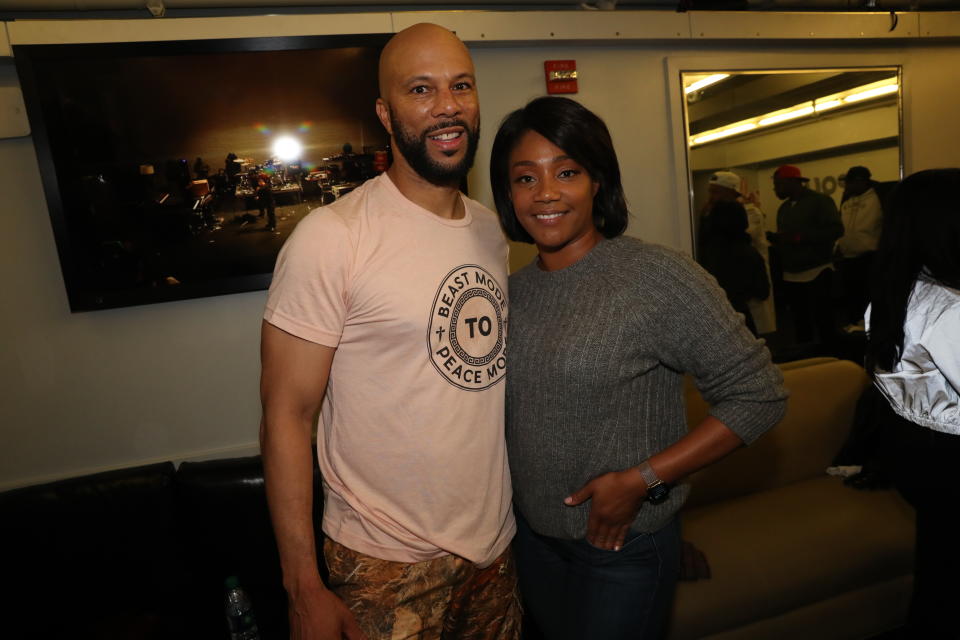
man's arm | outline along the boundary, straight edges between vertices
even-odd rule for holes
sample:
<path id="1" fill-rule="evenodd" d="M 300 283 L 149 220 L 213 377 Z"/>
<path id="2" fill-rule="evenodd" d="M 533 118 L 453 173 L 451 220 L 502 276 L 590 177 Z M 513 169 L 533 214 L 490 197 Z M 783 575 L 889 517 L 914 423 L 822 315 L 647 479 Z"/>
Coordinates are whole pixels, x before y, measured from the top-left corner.
<path id="1" fill-rule="evenodd" d="M 313 483 L 312 430 L 323 398 L 336 349 L 300 339 L 264 321 L 262 325 L 261 348 L 261 398 L 263 410 L 260 433 L 268 505 L 279 550 L 284 586 L 288 593 L 291 639 L 339 640 L 343 638 L 360 640 L 364 637 L 346 606 L 324 586 L 319 574 L 312 515 Z"/>

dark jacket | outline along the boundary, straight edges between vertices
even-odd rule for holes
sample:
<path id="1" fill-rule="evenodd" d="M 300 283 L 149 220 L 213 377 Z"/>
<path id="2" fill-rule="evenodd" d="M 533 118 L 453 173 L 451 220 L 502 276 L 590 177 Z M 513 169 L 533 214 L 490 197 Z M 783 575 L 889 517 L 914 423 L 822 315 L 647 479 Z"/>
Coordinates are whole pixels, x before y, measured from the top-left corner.
<path id="1" fill-rule="evenodd" d="M 749 235 L 744 234 L 742 239 L 715 237 L 704 242 L 700 257 L 701 265 L 715 277 L 735 309 L 742 311 L 749 299 L 764 300 L 769 296 L 769 283 L 763 259 L 750 243 Z"/>
<path id="2" fill-rule="evenodd" d="M 785 272 L 802 272 L 831 262 L 835 241 L 843 235 L 843 227 L 839 213 L 832 198 L 809 189 L 805 187 L 797 199 L 784 201 L 779 208 L 777 218 L 777 233 L 774 238 L 781 256 L 782 267 Z"/>

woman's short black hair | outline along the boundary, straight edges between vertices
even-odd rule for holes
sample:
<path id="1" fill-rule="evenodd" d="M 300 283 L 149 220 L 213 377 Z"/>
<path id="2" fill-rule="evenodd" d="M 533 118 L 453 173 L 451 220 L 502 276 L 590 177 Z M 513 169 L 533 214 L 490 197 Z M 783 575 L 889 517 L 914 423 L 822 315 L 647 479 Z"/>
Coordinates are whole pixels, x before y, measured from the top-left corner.
<path id="1" fill-rule="evenodd" d="M 561 97 L 542 97 L 533 100 L 524 107 L 509 114 L 501 124 L 493 144 L 490 165 L 491 185 L 495 203 L 505 232 L 511 240 L 532 243 L 532 239 L 518 222 L 511 198 L 511 191 L 509 159 L 511 153 L 526 132 L 535 131 L 562 150 L 585 169 L 593 181 L 600 185 L 593 201 L 593 221 L 597 230 L 607 238 L 613 238 L 623 233 L 627 226 L 629 216 L 623 191 L 619 166 L 610 134 L 603 120 L 576 101 Z"/>

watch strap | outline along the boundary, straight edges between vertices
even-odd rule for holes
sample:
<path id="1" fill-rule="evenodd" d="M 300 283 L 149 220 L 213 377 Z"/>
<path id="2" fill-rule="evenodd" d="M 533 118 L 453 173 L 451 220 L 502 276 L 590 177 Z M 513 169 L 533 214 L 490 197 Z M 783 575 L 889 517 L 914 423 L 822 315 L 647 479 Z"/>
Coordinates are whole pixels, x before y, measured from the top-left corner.
<path id="1" fill-rule="evenodd" d="M 669 495 L 671 486 L 659 478 L 648 461 L 644 461 L 638 466 L 638 470 L 647 486 L 646 500 L 655 505 L 665 501 Z"/>
<path id="2" fill-rule="evenodd" d="M 663 484 L 663 482 L 657 475 L 647 459 L 638 465 L 638 471 L 645 482 L 648 490 L 659 485 Z"/>

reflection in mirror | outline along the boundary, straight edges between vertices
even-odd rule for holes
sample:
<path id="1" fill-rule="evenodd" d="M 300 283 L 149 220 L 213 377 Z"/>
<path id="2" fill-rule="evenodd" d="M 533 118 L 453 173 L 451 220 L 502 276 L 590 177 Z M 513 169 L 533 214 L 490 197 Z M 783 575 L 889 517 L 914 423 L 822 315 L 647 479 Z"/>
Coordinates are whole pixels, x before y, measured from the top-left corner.
<path id="1" fill-rule="evenodd" d="M 879 232 L 883 197 L 901 177 L 898 67 L 848 70 L 691 72 L 681 73 L 685 96 L 693 237 L 696 259 L 715 276 L 752 331 L 765 338 L 778 361 L 818 355 L 858 358 L 863 342 L 863 315 L 867 302 L 867 279 Z"/>

